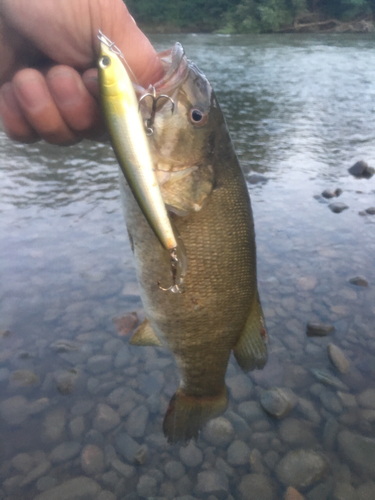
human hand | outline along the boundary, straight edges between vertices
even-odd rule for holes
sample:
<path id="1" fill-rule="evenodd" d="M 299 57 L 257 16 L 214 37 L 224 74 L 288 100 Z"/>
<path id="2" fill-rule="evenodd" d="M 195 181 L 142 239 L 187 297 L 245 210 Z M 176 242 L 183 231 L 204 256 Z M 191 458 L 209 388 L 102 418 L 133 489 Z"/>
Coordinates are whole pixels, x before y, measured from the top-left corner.
<path id="1" fill-rule="evenodd" d="M 103 123 L 98 102 L 98 91 L 96 61 L 99 51 L 99 42 L 97 35 L 99 29 L 119 47 L 140 85 L 145 87 L 161 78 L 163 71 L 161 63 L 149 41 L 136 25 L 122 0 L 1 0 L 0 5 L 0 109 L 0 114 L 5 132 L 13 139 L 23 142 L 33 142 L 42 138 L 50 143 L 63 145 L 75 143 L 84 138 L 96 138 L 103 132 Z"/>

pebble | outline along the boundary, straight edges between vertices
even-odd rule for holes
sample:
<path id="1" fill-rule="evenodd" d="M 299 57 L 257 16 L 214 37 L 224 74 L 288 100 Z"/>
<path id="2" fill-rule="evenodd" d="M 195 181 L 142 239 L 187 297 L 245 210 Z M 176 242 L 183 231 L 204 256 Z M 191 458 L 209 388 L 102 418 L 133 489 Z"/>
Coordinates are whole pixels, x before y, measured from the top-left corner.
<path id="1" fill-rule="evenodd" d="M 245 401 L 247 402 L 240 403 L 238 407 L 238 413 L 248 422 L 253 422 L 264 418 L 264 413 L 261 406 L 259 402 L 255 401 Z"/>
<path id="2" fill-rule="evenodd" d="M 281 439 L 285 442 L 292 445 L 311 446 L 315 441 L 315 437 L 310 426 L 306 422 L 298 420 L 294 418 L 288 418 L 280 423 L 279 432 Z"/>
<path id="3" fill-rule="evenodd" d="M 334 366 L 339 372 L 339 373 L 344 374 L 348 372 L 349 368 L 349 363 L 345 356 L 343 352 L 339 347 L 332 343 L 328 344 L 327 349 L 328 356 L 331 362 Z"/>
<path id="4" fill-rule="evenodd" d="M 289 451 L 280 461 L 276 469 L 277 476 L 281 483 L 287 486 L 292 486 L 296 488 L 307 488 L 319 481 L 323 477 L 327 470 L 327 464 L 321 455 L 312 450 L 299 449 L 301 450 Z"/>
<path id="5" fill-rule="evenodd" d="M 113 459 L 111 463 L 112 468 L 121 476 L 126 478 L 127 479 L 134 476 L 136 471 L 134 466 L 131 466 L 117 459 Z"/>
<path id="6" fill-rule="evenodd" d="M 30 370 L 16 370 L 10 374 L 9 384 L 9 388 L 13 390 L 19 388 L 23 388 L 32 386 L 36 386 L 40 384 L 40 379 L 38 375 L 34 372 Z"/>
<path id="7" fill-rule="evenodd" d="M 153 497 L 156 495 L 157 491 L 157 482 L 155 478 L 151 476 L 147 475 L 141 475 L 139 479 L 139 481 L 137 485 L 137 492 L 140 497 L 144 498 Z"/>
<path id="8" fill-rule="evenodd" d="M 148 449 L 146 445 L 142 445 L 134 456 L 134 462 L 138 465 L 143 465 L 146 461 L 147 457 Z"/>
<path id="9" fill-rule="evenodd" d="M 126 433 L 122 433 L 118 435 L 115 445 L 117 450 L 121 455 L 126 460 L 131 463 L 134 463 L 134 458 L 136 454 L 140 449 L 140 445 Z"/>
<path id="10" fill-rule="evenodd" d="M 362 484 L 358 487 L 357 492 L 358 500 L 373 500 L 375 497 L 375 482 L 371 481 L 367 481 L 366 483 Z"/>
<path id="11" fill-rule="evenodd" d="M 72 393 L 76 385 L 79 373 L 76 369 L 72 368 L 72 369 L 66 371 L 55 373 L 56 387 L 61 394 L 66 395 Z"/>
<path id="12" fill-rule="evenodd" d="M 141 437 L 144 435 L 149 415 L 149 411 L 146 406 L 142 405 L 133 410 L 130 414 L 125 424 L 125 428 L 128 434 L 132 437 Z"/>
<path id="13" fill-rule="evenodd" d="M 236 401 L 243 401 L 249 398 L 253 391 L 253 384 L 249 377 L 243 374 L 236 375 L 238 376 L 227 378 L 226 383 L 230 391 L 232 398 Z"/>
<path id="14" fill-rule="evenodd" d="M 0 416 L 10 425 L 16 425 L 20 424 L 25 421 L 29 414 L 29 403 L 27 399 L 22 396 L 18 395 L 4 400 L 0 403 Z"/>
<path id="15" fill-rule="evenodd" d="M 83 434 L 85 430 L 85 424 L 84 417 L 80 415 L 76 417 L 69 422 L 69 428 L 73 438 L 78 439 L 80 439 Z"/>
<path id="16" fill-rule="evenodd" d="M 369 388 L 360 393 L 357 397 L 358 403 L 362 406 L 366 407 L 367 408 L 375 409 L 375 389 Z"/>
<path id="17" fill-rule="evenodd" d="M 336 196 L 335 192 L 329 189 L 325 189 L 321 194 L 324 198 L 328 199 L 332 198 Z"/>
<path id="18" fill-rule="evenodd" d="M 331 386 L 339 390 L 345 391 L 349 390 L 347 386 L 341 382 L 341 380 L 331 374 L 328 370 L 322 369 L 316 369 L 314 368 L 310 370 L 314 377 L 320 382 L 321 382 L 326 385 Z"/>
<path id="19" fill-rule="evenodd" d="M 98 446 L 94 445 L 86 445 L 83 449 L 81 455 L 81 466 L 84 472 L 88 475 L 94 475 L 103 472 L 105 467 L 104 462 L 104 456 L 102 450 Z"/>
<path id="20" fill-rule="evenodd" d="M 304 398 L 299 398 L 297 405 L 297 409 L 303 416 L 309 420 L 314 424 L 318 425 L 321 421 L 321 417 L 320 415 L 315 408 L 313 403 L 309 400 Z"/>
<path id="21" fill-rule="evenodd" d="M 57 464 L 67 461 L 78 456 L 81 450 L 81 446 L 79 442 L 71 441 L 69 442 L 65 442 L 59 445 L 53 449 L 50 455 L 50 459 L 52 463 Z"/>
<path id="22" fill-rule="evenodd" d="M 97 355 L 90 357 L 87 362 L 87 368 L 90 372 L 94 374 L 98 374 L 109 371 L 111 367 L 112 363 L 112 356 L 110 355 Z"/>
<path id="23" fill-rule="evenodd" d="M 283 418 L 290 412 L 297 401 L 295 394 L 289 389 L 285 388 L 273 388 L 262 393 L 260 400 L 260 403 L 263 409 L 270 415 L 277 418 Z"/>
<path id="24" fill-rule="evenodd" d="M 234 430 L 232 424 L 226 418 L 222 417 L 218 417 L 209 421 L 203 430 L 203 438 L 211 444 L 215 446 L 225 447 L 232 442 L 234 435 Z"/>
<path id="25" fill-rule="evenodd" d="M 350 278 L 349 281 L 352 284 L 356 286 L 367 287 L 368 287 L 369 284 L 366 278 L 362 276 L 355 276 L 357 277 Z"/>
<path id="26" fill-rule="evenodd" d="M 80 400 L 82 401 L 78 401 L 73 407 L 72 406 L 71 413 L 73 416 L 84 415 L 89 412 L 91 411 L 94 406 L 94 402 L 91 400 Z"/>
<path id="27" fill-rule="evenodd" d="M 367 208 L 365 211 L 367 214 L 371 215 L 375 215 L 375 207 L 372 206 L 372 207 Z"/>
<path id="28" fill-rule="evenodd" d="M 19 473 L 26 474 L 33 468 L 34 464 L 34 460 L 29 454 L 25 453 L 19 453 L 11 460 L 11 464 Z"/>
<path id="29" fill-rule="evenodd" d="M 111 491 L 105 490 L 99 494 L 95 500 L 117 500 L 117 496 L 113 493 Z"/>
<path id="30" fill-rule="evenodd" d="M 41 477 L 48 473 L 51 468 L 51 464 L 48 460 L 44 460 L 40 463 L 27 474 L 23 479 L 21 483 L 21 486 L 26 486 L 33 483 L 34 482 Z"/>
<path id="31" fill-rule="evenodd" d="M 241 500 L 275 500 L 274 488 L 269 478 L 263 475 L 254 473 L 252 474 L 248 474 L 242 477 L 241 481 L 238 488 Z"/>
<path id="32" fill-rule="evenodd" d="M 356 492 L 354 488 L 351 484 L 339 482 L 340 483 L 336 483 L 335 488 L 333 494 L 333 500 L 357 500 L 357 497 Z"/>
<path id="33" fill-rule="evenodd" d="M 65 481 L 60 485 L 42 493 L 34 498 L 34 500 L 94 500 L 101 489 L 98 483 L 92 479 L 82 476 Z"/>
<path id="34" fill-rule="evenodd" d="M 120 417 L 118 413 L 109 406 L 102 403 L 98 403 L 96 410 L 96 414 L 93 423 L 93 428 L 101 432 L 107 432 L 115 427 L 120 424 Z"/>
<path id="35" fill-rule="evenodd" d="M 173 481 L 175 481 L 181 478 L 185 473 L 185 469 L 183 465 L 179 462 L 174 460 L 170 460 L 172 461 L 167 462 L 164 469 L 166 475 Z"/>
<path id="36" fill-rule="evenodd" d="M 326 389 L 319 394 L 319 398 L 322 404 L 327 411 L 335 413 L 340 413 L 344 410 L 339 400 L 335 394 L 335 393 L 330 390 Z"/>
<path id="37" fill-rule="evenodd" d="M 336 329 L 333 325 L 325 323 L 313 322 L 309 322 L 307 325 L 306 330 L 307 336 L 311 337 L 315 337 L 315 336 L 319 337 L 326 336 L 333 332 Z"/>
<path id="38" fill-rule="evenodd" d="M 265 176 L 261 174 L 257 173 L 253 173 L 247 176 L 247 181 L 251 184 L 265 183 L 268 182 L 268 178 Z"/>
<path id="39" fill-rule="evenodd" d="M 294 488 L 290 486 L 289 486 L 286 491 L 284 498 L 284 500 L 304 500 L 304 498 L 302 494 L 297 490 Z"/>
<path id="40" fill-rule="evenodd" d="M 340 213 L 346 209 L 350 208 L 345 203 L 341 202 L 332 202 L 334 203 L 330 203 L 328 206 L 333 213 Z"/>
<path id="41" fill-rule="evenodd" d="M 193 441 L 190 441 L 187 446 L 181 447 L 179 452 L 179 456 L 182 462 L 188 467 L 196 467 L 202 463 L 203 459 L 203 455 L 201 451 L 195 444 Z"/>
<path id="42" fill-rule="evenodd" d="M 41 477 L 36 483 L 37 490 L 41 492 L 46 491 L 56 486 L 57 482 L 57 479 L 53 477 L 47 476 L 43 476 L 45 477 Z"/>
<path id="43" fill-rule="evenodd" d="M 225 498 L 228 494 L 228 488 L 229 486 L 227 477 L 225 475 L 214 470 L 209 470 L 198 473 L 197 478 L 197 484 L 195 490 L 198 495 L 201 494 L 209 495 L 210 494 L 218 496 L 220 498 Z"/>
<path id="44" fill-rule="evenodd" d="M 124 344 L 118 352 L 115 358 L 114 364 L 116 368 L 121 368 L 127 365 L 129 362 L 131 358 L 130 353 L 128 346 L 125 345 Z"/>
<path id="45" fill-rule="evenodd" d="M 338 438 L 339 447 L 344 456 L 352 463 L 354 464 L 361 473 L 366 473 L 374 479 L 375 479 L 375 439 L 367 437 L 345 430 L 339 433 Z"/>
<path id="46" fill-rule="evenodd" d="M 53 442 L 60 441 L 62 438 L 65 430 L 66 420 L 66 414 L 65 409 L 60 407 L 61 408 L 57 408 L 46 414 L 43 424 L 43 428 L 42 437 L 43 441 L 48 442 Z"/>
<path id="47" fill-rule="evenodd" d="M 249 464 L 250 456 L 250 449 L 247 444 L 239 440 L 234 440 L 230 445 L 227 451 L 227 461 L 230 465 L 235 466 L 244 465 Z"/>
<path id="48" fill-rule="evenodd" d="M 131 312 L 123 316 L 116 317 L 112 320 L 115 325 L 117 330 L 118 330 L 119 335 L 124 336 L 128 335 L 136 325 L 138 322 L 138 317 L 136 312 Z"/>
<path id="49" fill-rule="evenodd" d="M 375 169 L 369 166 L 365 161 L 361 160 L 357 162 L 347 170 L 352 175 L 356 177 L 358 177 L 371 178 L 374 173 L 375 173 Z"/>

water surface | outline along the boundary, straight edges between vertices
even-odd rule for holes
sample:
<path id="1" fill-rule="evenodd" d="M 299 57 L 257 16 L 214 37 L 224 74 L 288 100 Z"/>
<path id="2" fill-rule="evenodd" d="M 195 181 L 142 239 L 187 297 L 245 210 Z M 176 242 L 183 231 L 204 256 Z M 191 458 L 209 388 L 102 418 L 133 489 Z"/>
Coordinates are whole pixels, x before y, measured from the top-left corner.
<path id="1" fill-rule="evenodd" d="M 3 482 L 0 498 L 28 500 L 77 476 L 92 477 L 90 498 L 99 498 L 99 486 L 105 492 L 100 499 L 192 496 L 196 498 L 256 498 L 252 493 L 275 500 L 281 498 L 289 484 L 281 482 L 278 464 L 294 449 L 318 451 L 330 466 L 301 490 L 309 500 L 339 498 L 338 485 L 343 484 L 347 498 L 375 498 L 375 462 L 361 466 L 363 438 L 375 439 L 375 382 L 375 216 L 358 214 L 375 204 L 375 179 L 354 179 L 346 170 L 359 159 L 375 167 L 375 44 L 372 35 L 314 35 L 252 36 L 180 35 L 187 54 L 203 70 L 215 88 L 249 185 L 256 226 L 259 286 L 270 338 L 268 363 L 263 371 L 243 376 L 233 360 L 230 364 L 227 379 L 232 396 L 223 424 L 229 438 L 221 444 L 207 433 L 196 443 L 202 459 L 190 467 L 181 457 L 181 446 L 167 446 L 160 434 L 164 412 L 178 382 L 178 373 L 169 353 L 156 348 L 127 348 L 128 337 L 119 336 L 112 319 L 134 310 L 143 314 L 121 209 L 117 180 L 117 165 L 109 145 L 86 142 L 65 149 L 44 144 L 17 145 L 0 133 L 0 331 L 11 332 L 0 339 L 0 430 L 2 437 L 0 472 Z M 258 402 L 263 391 L 275 386 L 291 389 L 300 400 L 285 418 L 277 421 L 260 412 L 248 415 L 246 402 Z M 147 446 L 144 464 L 135 466 L 119 450 L 118 435 L 128 431 L 139 446 Z M 341 348 L 351 365 L 348 373 L 342 376 L 330 365 L 325 347 L 332 342 Z M 347 385 L 345 391 L 319 383 L 309 370 L 317 368 L 327 370 Z M 325 189 L 344 191 L 338 199 L 349 207 L 338 215 L 332 212 L 320 194 Z M 335 332 L 324 338 L 307 338 L 306 323 L 323 322 L 335 326 Z M 204 493 L 201 473 L 219 471 L 225 483 Z M 109 405 L 121 420 L 109 413 L 114 425 L 109 430 L 97 423 L 99 404 Z M 90 443 L 99 458 L 97 468 L 87 466 L 81 450 Z M 16 370 L 28 370 L 39 377 L 23 388 L 17 383 Z M 152 36 L 153 43 L 160 50 L 173 45 L 176 36 Z M 56 388 L 63 376 L 72 377 L 74 390 L 63 396 Z M 141 407 L 146 427 L 133 429 L 132 413 Z M 360 275 L 367 279 L 369 287 L 353 286 L 348 279 Z M 56 340 L 71 340 L 78 349 L 56 348 Z M 264 174 L 268 182 L 249 183 L 253 172 Z M 126 473 L 113 466 L 115 456 L 130 467 Z M 56 450 L 62 443 L 73 443 L 65 456 Z M 248 456 L 238 458 L 240 442 L 248 446 Z M 112 391 L 127 386 L 119 401 Z M 261 490 L 247 488 L 254 480 Z M 39 466 L 41 472 L 27 476 Z M 302 410 L 304 401 L 311 411 Z"/>

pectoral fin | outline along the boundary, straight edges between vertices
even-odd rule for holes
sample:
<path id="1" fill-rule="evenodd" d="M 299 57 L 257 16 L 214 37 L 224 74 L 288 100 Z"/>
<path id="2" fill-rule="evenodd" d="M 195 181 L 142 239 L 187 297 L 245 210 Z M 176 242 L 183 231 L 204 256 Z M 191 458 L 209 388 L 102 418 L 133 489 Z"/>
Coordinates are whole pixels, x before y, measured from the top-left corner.
<path id="1" fill-rule="evenodd" d="M 236 359 L 242 370 L 249 371 L 263 368 L 267 360 L 267 349 L 266 344 L 267 340 L 267 336 L 264 323 L 262 308 L 258 296 L 255 299 L 244 329 L 236 345 L 233 350 Z"/>
<path id="2" fill-rule="evenodd" d="M 149 322 L 146 318 L 137 329 L 131 339 L 130 342 L 131 345 L 142 346 L 163 346 L 159 339 L 156 335 Z"/>

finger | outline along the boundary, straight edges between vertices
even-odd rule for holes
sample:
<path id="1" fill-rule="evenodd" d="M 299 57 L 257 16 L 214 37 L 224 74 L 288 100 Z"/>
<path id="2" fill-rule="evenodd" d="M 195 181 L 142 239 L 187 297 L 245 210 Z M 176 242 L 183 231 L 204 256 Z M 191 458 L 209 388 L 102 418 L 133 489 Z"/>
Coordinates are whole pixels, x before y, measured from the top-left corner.
<path id="1" fill-rule="evenodd" d="M 12 139 L 20 142 L 29 143 L 35 142 L 39 138 L 34 129 L 29 125 L 15 96 L 12 85 L 11 83 L 5 83 L 0 90 L 0 116 L 3 124 L 4 130 L 8 136 Z"/>
<path id="2" fill-rule="evenodd" d="M 29 68 L 18 71 L 13 79 L 13 87 L 15 95 L 26 119 L 30 125 L 41 138 L 52 144 L 65 145 L 75 143 L 81 139 L 66 125 L 53 99 L 49 90 L 44 76 L 39 71 Z"/>
<path id="3" fill-rule="evenodd" d="M 98 80 L 98 70 L 95 68 L 91 68 L 83 73 L 82 78 L 82 80 L 85 86 L 91 95 L 99 102 L 100 96 Z"/>
<path id="4" fill-rule="evenodd" d="M 88 137 L 95 136 L 103 132 L 103 123 L 98 103 L 86 88 L 79 73 L 71 67 L 59 65 L 51 68 L 46 75 L 46 81 L 52 97 L 61 116 L 69 128 L 81 136 Z"/>

